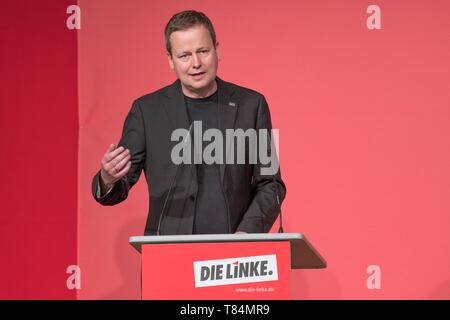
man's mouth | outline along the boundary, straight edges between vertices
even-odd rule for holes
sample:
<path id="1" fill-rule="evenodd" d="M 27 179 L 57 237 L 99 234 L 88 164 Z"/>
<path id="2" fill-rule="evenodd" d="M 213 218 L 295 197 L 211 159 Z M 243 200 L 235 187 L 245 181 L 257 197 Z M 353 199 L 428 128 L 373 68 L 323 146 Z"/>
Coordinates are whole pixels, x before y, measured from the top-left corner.
<path id="1" fill-rule="evenodd" d="M 206 72 L 200 72 L 196 73 L 190 74 L 192 76 L 196 76 L 204 74 Z"/>

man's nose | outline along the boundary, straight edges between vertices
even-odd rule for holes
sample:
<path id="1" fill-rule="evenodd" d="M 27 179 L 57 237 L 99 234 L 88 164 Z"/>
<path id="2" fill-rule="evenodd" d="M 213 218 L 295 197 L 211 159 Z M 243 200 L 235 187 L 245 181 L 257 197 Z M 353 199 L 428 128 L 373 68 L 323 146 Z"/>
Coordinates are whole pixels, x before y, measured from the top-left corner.
<path id="1" fill-rule="evenodd" d="M 197 54 L 194 54 L 193 57 L 193 67 L 197 69 L 201 67 L 201 60 Z"/>

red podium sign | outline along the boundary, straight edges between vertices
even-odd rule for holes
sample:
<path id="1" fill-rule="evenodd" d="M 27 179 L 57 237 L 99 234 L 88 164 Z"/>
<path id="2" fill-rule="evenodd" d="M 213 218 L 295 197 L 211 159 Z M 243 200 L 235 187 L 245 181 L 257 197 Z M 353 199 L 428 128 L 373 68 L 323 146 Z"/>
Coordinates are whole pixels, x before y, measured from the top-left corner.
<path id="1" fill-rule="evenodd" d="M 142 246 L 142 299 L 228 299 L 232 300 L 247 299 L 290 299 L 290 251 L 289 242 L 243 242 L 241 243 L 205 243 L 183 244 L 151 244 Z"/>
<path id="2" fill-rule="evenodd" d="M 165 300 L 265 300 L 290 299 L 291 283 L 290 275 L 292 268 L 322 268 L 326 266 L 325 262 L 301 234 L 241 234 L 237 235 L 199 235 L 131 237 L 129 242 L 142 253 L 142 299 Z"/>

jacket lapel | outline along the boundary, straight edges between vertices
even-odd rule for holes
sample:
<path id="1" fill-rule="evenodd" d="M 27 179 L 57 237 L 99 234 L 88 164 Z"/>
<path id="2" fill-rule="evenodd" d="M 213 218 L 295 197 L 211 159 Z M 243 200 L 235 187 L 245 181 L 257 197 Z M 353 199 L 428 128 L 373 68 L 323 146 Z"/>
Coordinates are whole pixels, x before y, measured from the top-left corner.
<path id="1" fill-rule="evenodd" d="M 172 124 L 174 130 L 175 129 L 182 128 L 189 129 L 189 123 L 187 111 L 185 106 L 185 102 L 181 87 L 181 84 L 179 80 L 176 80 L 172 85 L 168 86 L 166 91 L 166 95 L 169 99 L 165 104 L 165 110 L 168 116 L 169 120 Z"/>
<path id="2" fill-rule="evenodd" d="M 178 78 L 172 85 L 168 86 L 166 91 L 166 95 L 169 99 L 165 104 L 164 108 L 166 112 L 174 130 L 179 128 L 183 128 L 189 130 L 190 126 L 188 116 L 187 109 L 185 105 L 185 101 L 184 96 L 182 92 L 181 84 Z M 189 166 L 193 177 L 196 181 L 197 177 L 197 173 L 195 164 L 191 163 Z M 190 133 L 191 139 L 193 134 L 193 126 Z"/>
<path id="3" fill-rule="evenodd" d="M 222 133 L 224 143 L 226 143 L 225 150 L 224 159 L 224 163 L 220 164 L 220 170 L 221 180 L 223 184 L 226 165 L 226 156 L 230 153 L 228 152 L 231 141 L 226 140 L 226 129 L 234 129 L 235 124 L 236 116 L 238 112 L 238 102 L 232 99 L 234 92 L 231 86 L 222 80 L 218 77 L 216 77 L 218 84 L 218 93 L 219 115 L 218 120 L 219 128 Z"/>

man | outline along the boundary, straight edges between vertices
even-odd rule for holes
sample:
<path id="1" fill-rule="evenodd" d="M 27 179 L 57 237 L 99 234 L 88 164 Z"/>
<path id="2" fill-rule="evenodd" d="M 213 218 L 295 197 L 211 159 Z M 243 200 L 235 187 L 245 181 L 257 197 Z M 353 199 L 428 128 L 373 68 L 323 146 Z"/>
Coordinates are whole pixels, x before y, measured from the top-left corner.
<path id="1" fill-rule="evenodd" d="M 222 133 L 224 138 L 231 129 L 241 132 L 272 130 L 268 106 L 264 96 L 254 91 L 224 81 L 216 76 L 220 54 L 215 32 L 210 20 L 202 13 L 194 11 L 186 11 L 173 15 L 165 29 L 166 46 L 169 65 L 175 72 L 178 79 L 173 84 L 135 100 L 124 124 L 122 136 L 118 146 L 111 144 L 101 162 L 101 170 L 94 176 L 92 185 L 94 198 L 102 205 L 114 205 L 126 199 L 129 191 L 137 181 L 144 169 L 150 196 L 150 207 L 144 235 L 173 234 L 261 233 L 268 232 L 276 219 L 286 192 L 278 167 L 271 173 L 263 175 L 264 166 L 259 156 L 254 163 L 250 161 L 256 144 L 266 139 L 260 137 L 256 140 L 248 139 L 245 143 L 244 157 L 245 163 L 234 161 L 241 151 L 231 144 L 233 151 L 230 161 L 215 161 L 197 160 L 208 147 L 198 128 L 211 132 Z M 181 146 L 189 161 L 193 159 L 187 151 L 191 151 L 193 139 L 194 160 L 181 163 L 174 161 L 174 149 Z M 223 152 L 229 158 L 230 141 L 225 141 L 223 147 L 215 149 L 216 156 Z M 276 152 L 271 138 L 268 145 L 268 154 L 276 157 Z M 174 133 L 182 129 L 181 141 L 173 141 Z"/>

